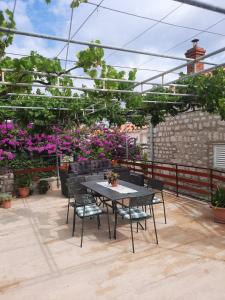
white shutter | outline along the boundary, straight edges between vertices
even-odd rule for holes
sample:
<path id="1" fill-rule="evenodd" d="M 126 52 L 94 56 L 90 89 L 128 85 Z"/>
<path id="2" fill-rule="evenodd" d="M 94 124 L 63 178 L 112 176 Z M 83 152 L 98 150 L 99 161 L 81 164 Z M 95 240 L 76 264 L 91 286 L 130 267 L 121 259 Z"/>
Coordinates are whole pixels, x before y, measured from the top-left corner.
<path id="1" fill-rule="evenodd" d="M 214 145 L 214 167 L 216 168 L 225 169 L 225 143 L 224 145 L 220 144 L 222 145 Z"/>

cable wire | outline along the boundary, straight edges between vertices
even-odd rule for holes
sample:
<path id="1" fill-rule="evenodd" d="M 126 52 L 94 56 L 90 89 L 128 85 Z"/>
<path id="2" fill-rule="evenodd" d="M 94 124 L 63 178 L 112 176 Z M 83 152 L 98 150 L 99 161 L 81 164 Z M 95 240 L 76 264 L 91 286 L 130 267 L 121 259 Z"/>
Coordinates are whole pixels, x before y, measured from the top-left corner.
<path id="1" fill-rule="evenodd" d="M 179 9 L 183 4 L 178 5 L 175 9 L 173 9 L 168 13 L 164 16 L 158 21 L 143 31 L 141 32 L 136 36 L 121 46 L 124 47 L 132 43 L 138 39 L 142 36 L 147 32 L 148 32 L 154 28 L 158 25 L 159 25 L 161 21 L 165 19 Z M 108 57 L 106 57 L 106 59 L 112 56 L 113 54 L 117 52 L 118 51 L 116 51 L 112 52 L 109 56 L 108 54 Z"/>
<path id="2" fill-rule="evenodd" d="M 69 43 L 71 36 L 71 31 L 73 20 L 74 9 L 72 7 L 71 9 L 71 13 L 70 22 L 68 36 L 68 40 L 66 53 L 65 66 L 65 71 L 67 68 L 67 64 L 69 49 L 70 41 Z"/>
<path id="3" fill-rule="evenodd" d="M 12 14 L 14 19 L 14 17 L 15 11 L 17 3 L 17 0 L 15 0 L 14 3 Z"/>
<path id="4" fill-rule="evenodd" d="M 83 27 L 94 13 L 98 10 L 99 6 L 105 1 L 103 0 L 98 4 L 96 4 L 96 7 L 87 17 L 81 24 L 73 34 L 71 38 L 72 39 L 76 36 Z M 57 57 L 61 54 L 66 47 L 68 45 L 64 45 L 64 47 L 60 50 L 56 56 Z"/>
<path id="5" fill-rule="evenodd" d="M 182 25 L 172 23 L 163 21 L 161 21 L 158 19 L 143 16 L 125 11 L 120 10 L 116 9 L 101 5 L 98 6 L 98 7 L 103 9 L 126 15 L 131 16 L 142 19 L 149 20 L 161 23 L 167 25 L 175 27 L 180 28 L 197 31 L 221 36 L 225 36 L 225 34 L 216 32 L 208 31 L 206 30 L 193 27 Z M 85 4 L 96 6 L 98 5 L 94 3 L 89 1 Z"/>
<path id="6" fill-rule="evenodd" d="M 202 32 L 199 33 L 191 36 L 189 38 L 182 41 L 176 44 L 168 49 L 164 52 L 162 53 L 165 54 L 174 49 L 182 45 L 196 37 L 197 37 L 202 34 L 204 33 Z M 223 18 L 221 19 L 215 23 L 207 27 L 206 30 L 210 29 L 211 28 L 212 28 L 225 20 L 225 18 Z M 143 63 L 139 65 L 139 67 L 146 64 L 147 63 L 153 60 L 154 60 L 154 58 L 150 58 L 152 59 L 146 61 Z"/>

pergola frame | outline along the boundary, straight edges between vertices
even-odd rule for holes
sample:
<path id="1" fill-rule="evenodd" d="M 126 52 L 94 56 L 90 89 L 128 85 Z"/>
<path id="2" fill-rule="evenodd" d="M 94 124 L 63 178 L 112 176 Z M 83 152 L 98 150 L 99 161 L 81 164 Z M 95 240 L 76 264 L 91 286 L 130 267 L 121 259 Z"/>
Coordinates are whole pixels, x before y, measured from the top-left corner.
<path id="1" fill-rule="evenodd" d="M 184 61 L 184 63 L 168 70 L 161 72 L 157 75 L 148 78 L 142 81 L 127 80 L 123 79 L 101 78 L 93 78 L 85 76 L 77 76 L 69 74 L 60 74 L 40 72 L 24 70 L 20 72 L 36 75 L 56 77 L 58 80 L 57 85 L 45 85 L 34 83 L 8 82 L 4 80 L 4 72 L 14 72 L 14 69 L 2 69 L 2 81 L 0 81 L 0 85 L 42 88 L 53 88 L 74 90 L 86 92 L 102 92 L 121 93 L 139 95 L 146 95 L 150 94 L 157 95 L 188 97 L 196 97 L 194 94 L 176 93 L 176 87 L 187 87 L 187 84 L 179 84 L 175 83 L 181 78 L 165 83 L 164 82 L 164 76 L 187 66 L 201 61 L 205 64 L 214 66 L 206 70 L 185 76 L 181 79 L 184 79 L 204 73 L 212 71 L 217 68 L 225 65 L 225 64 L 217 64 L 204 60 L 225 51 L 225 47 L 223 47 L 210 53 L 195 59 L 181 57 L 156 53 L 128 48 L 112 46 L 112 45 L 101 44 L 71 39 L 71 33 L 72 13 L 69 27 L 68 38 L 62 38 L 62 37 L 23 31 L 0 27 L 0 32 L 11 34 L 20 35 L 34 38 L 38 38 L 65 43 L 64 49 L 68 45 L 65 62 L 68 62 L 68 49 L 70 44 L 76 44 L 106 49 L 111 50 L 148 56 L 179 61 Z M 93 88 L 73 86 L 63 86 L 59 84 L 59 78 L 68 78 L 81 80 L 102 81 L 103 83 L 103 88 Z M 44 95 L 20 93 L 10 93 L 6 96 L 39 97 L 44 97 L 49 98 L 74 100 L 75 99 L 82 99 L 82 97 Z M 201 4 L 202 2 L 192 0 L 188 1 L 174 0 L 176 1 L 200 7 L 208 9 L 222 13 L 225 12 L 223 8 L 205 4 Z M 132 83 L 131 89 L 124 90 L 114 89 L 109 89 L 105 88 L 105 82 Z M 168 87 L 173 87 L 173 92 L 158 92 L 151 89 L 153 88 L 143 89 L 144 85 Z M 182 104 L 181 102 L 171 101 L 164 102 L 160 101 L 142 101 L 148 103 L 155 103 Z M 156 83 L 151 81 L 162 77 L 162 83 Z M 132 89 L 141 85 L 141 91 L 131 90 Z M 66 110 L 63 107 L 62 110 Z"/>

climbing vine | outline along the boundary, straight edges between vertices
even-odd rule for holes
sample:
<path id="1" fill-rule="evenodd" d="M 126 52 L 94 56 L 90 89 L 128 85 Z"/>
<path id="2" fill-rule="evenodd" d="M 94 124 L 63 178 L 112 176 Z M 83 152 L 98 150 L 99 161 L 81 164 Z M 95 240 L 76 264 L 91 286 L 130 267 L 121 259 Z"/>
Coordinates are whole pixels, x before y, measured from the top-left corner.
<path id="1" fill-rule="evenodd" d="M 201 109 L 210 113 L 219 114 L 224 121 L 225 117 L 225 72 L 223 68 L 217 69 L 209 74 L 196 76 L 186 79 L 182 75 L 177 83 L 187 84 L 187 87 L 176 87 L 176 93 L 193 94 L 192 97 L 147 94 L 125 93 L 119 91 L 127 90 L 134 91 L 134 85 L 127 80 L 136 80 L 136 68 L 129 72 L 119 71 L 105 62 L 103 48 L 91 46 L 77 53 L 77 61 L 69 70 L 65 70 L 57 58 L 49 59 L 33 51 L 27 57 L 13 58 L 5 55 L 5 50 L 13 41 L 13 34 L 0 33 L 0 70 L 12 69 L 12 72 L 0 72 L 0 80 L 4 74 L 4 81 L 13 83 L 10 85 L 0 85 L 0 105 L 25 106 L 40 106 L 47 109 L 41 110 L 18 110 L 12 111 L 0 110 L 0 119 L 12 118 L 25 125 L 32 121 L 42 128 L 60 122 L 67 126 L 85 124 L 90 125 L 98 121 L 107 120 L 111 126 L 124 124 L 128 120 L 141 127 L 150 121 L 146 117 L 150 116 L 152 124 L 156 125 L 164 120 L 167 115 L 173 115 L 190 110 Z M 94 80 L 94 87 L 99 90 L 91 91 L 85 85 L 81 86 L 87 89 L 82 94 L 66 87 L 78 87 L 78 80 L 73 80 L 69 77 L 59 77 L 65 75 L 70 75 L 75 69 L 80 69 Z M 0 26 L 14 29 L 16 25 L 11 10 L 0 11 Z M 40 84 L 44 87 L 34 90 L 40 97 L 18 96 L 12 96 L 11 93 L 20 93 L 27 94 L 34 93 L 32 83 Z M 71 2 L 71 8 L 76 8 L 87 0 L 75 0 Z M 151 90 L 157 92 L 172 92 L 169 88 L 158 87 Z M 107 81 L 102 81 L 97 78 L 123 79 L 125 82 Z M 69 109 L 64 111 L 50 110 L 49 108 L 63 107 Z M 23 83 L 30 84 L 30 86 L 16 86 L 17 83 Z M 44 72 L 44 75 L 34 74 L 28 71 Z M 65 88 L 52 88 L 51 85 L 59 85 Z M 71 99 L 57 98 L 59 96 L 73 97 Z M 43 97 L 46 93 L 54 98 Z M 44 0 L 49 4 L 52 0 Z M 119 90 L 116 93 L 110 90 Z M 177 102 L 171 105 L 170 101 Z M 93 42 L 99 44 L 98 40 Z"/>

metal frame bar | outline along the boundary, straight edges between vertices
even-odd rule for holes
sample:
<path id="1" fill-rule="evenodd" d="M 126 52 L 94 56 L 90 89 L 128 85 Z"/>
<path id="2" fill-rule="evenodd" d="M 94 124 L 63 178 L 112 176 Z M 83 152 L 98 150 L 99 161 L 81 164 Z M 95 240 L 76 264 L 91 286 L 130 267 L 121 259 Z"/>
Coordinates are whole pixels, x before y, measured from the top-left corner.
<path id="1" fill-rule="evenodd" d="M 225 14 L 225 8 L 224 8 L 210 4 L 209 4 L 202 2 L 194 0 L 172 0 L 180 3 L 182 3 L 193 6 L 200 8 L 201 8 L 212 11 L 219 13 Z"/>
<path id="2" fill-rule="evenodd" d="M 143 92 L 127 90 L 120 90 L 106 89 L 86 88 L 69 86 L 49 85 L 44 85 L 33 83 L 20 83 L 6 82 L 0 81 L 0 85 L 12 86 L 31 87 L 51 88 L 66 89 L 82 91 L 97 92 L 102 92 L 121 93 L 126 93 L 137 94 L 141 95 L 146 94 L 163 95 L 172 96 L 193 97 L 196 97 L 196 95 L 190 94 L 173 93 L 159 92 L 147 91 L 149 92 Z"/>
<path id="3" fill-rule="evenodd" d="M 102 44 L 86 42 L 87 41 L 70 40 L 56 36 L 41 34 L 16 30 L 11 29 L 2 27 L 0 27 L 0 32 L 8 33 L 9 34 L 13 34 L 32 37 L 45 39 L 62 42 L 68 43 L 69 42 L 72 44 L 77 44 L 86 46 L 90 46 L 94 47 L 107 49 L 120 51 L 123 52 L 127 52 L 135 54 L 139 54 L 144 55 L 156 57 L 165 58 L 184 61 L 194 62 L 195 60 L 188 58 L 179 57 L 175 56 L 165 55 L 143 51 L 127 48 L 116 47 L 114 46 Z M 215 66 L 217 64 L 209 62 L 205 62 L 203 63 Z M 202 60 L 201 56 L 198 60 Z"/>
<path id="4" fill-rule="evenodd" d="M 220 64 L 216 67 L 209 68 L 201 71 L 189 74 L 177 79 L 164 84 L 163 86 L 165 86 L 169 84 L 169 85 L 174 83 L 179 80 L 184 80 L 191 77 L 195 77 L 202 74 L 207 73 L 209 73 L 217 69 L 217 68 L 224 67 L 225 67 L 225 63 L 222 63 Z"/>
<path id="5" fill-rule="evenodd" d="M 143 81 L 141 84 L 146 84 L 148 82 L 161 77 L 172 72 L 187 66 L 191 64 L 193 64 L 193 62 L 187 62 L 187 63 L 179 65 L 179 66 L 173 68 L 168 70 L 169 71 L 162 72 L 162 73 L 149 78 Z M 206 58 L 213 56 L 225 51 L 225 47 L 223 47 L 221 48 L 203 56 L 199 57 L 194 60 L 194 63 L 198 62 L 205 59 Z M 150 90 L 148 89 L 144 91 L 142 92 L 147 92 Z M 139 85 L 140 84 L 133 86 L 135 87 Z M 217 66 L 216 67 L 217 69 Z"/>
<path id="6" fill-rule="evenodd" d="M 36 106 L 38 107 L 28 106 L 12 106 L 6 105 L 8 106 L 0 106 L 0 109 L 10 109 L 14 110 L 15 108 L 15 110 L 20 109 L 24 109 L 39 110 L 49 110 L 64 111 L 70 111 L 70 109 L 68 108 L 56 108 L 40 107 Z"/>
<path id="7" fill-rule="evenodd" d="M 7 96 L 17 96 L 30 97 L 43 98 L 47 98 L 58 99 L 79 100 L 77 99 L 84 100 L 80 97 L 64 96 L 60 96 L 46 95 L 34 94 L 18 93 L 19 94 L 15 93 L 8 93 Z M 0 99 L 1 101 L 1 97 Z"/>
<path id="8" fill-rule="evenodd" d="M 137 69 L 139 71 L 145 71 L 156 72 L 160 73 L 165 71 L 164 70 L 152 69 L 147 68 L 143 68 L 127 66 L 114 65 L 110 64 L 110 66 L 117 68 L 126 69 Z M 23 57 L 28 57 L 29 55 L 22 54 L 10 52 L 5 52 L 6 55 L 11 55 Z M 77 61 L 69 59 L 66 61 L 73 63 L 77 63 Z M 66 60 L 63 58 L 58 58 L 59 60 L 64 61 Z M 171 72 L 178 75 L 180 74 L 177 72 Z M 52 59 L 52 58 L 47 57 L 47 58 Z"/>
<path id="9" fill-rule="evenodd" d="M 100 81 L 106 82 L 106 81 L 110 82 L 114 82 L 127 83 L 141 84 L 141 81 L 128 80 L 124 79 L 105 78 L 93 78 L 85 76 L 81 76 L 66 74 L 59 75 L 54 73 L 50 73 L 34 71 L 22 70 L 21 69 L 21 73 L 33 74 L 35 75 L 46 76 L 50 76 L 60 78 L 67 78 L 84 80 L 88 80 L 95 81 L 95 80 Z M 13 72 L 16 70 L 3 68 L 0 71 L 7 72 Z M 177 84 L 171 84 L 171 86 L 187 87 L 187 85 Z M 154 83 L 145 83 L 148 85 L 160 85 L 162 84 Z"/>

